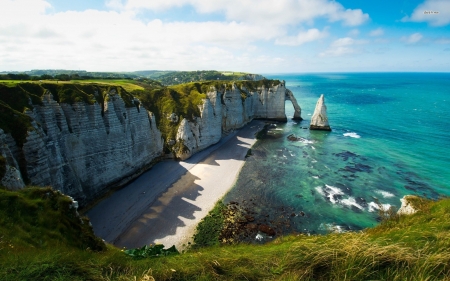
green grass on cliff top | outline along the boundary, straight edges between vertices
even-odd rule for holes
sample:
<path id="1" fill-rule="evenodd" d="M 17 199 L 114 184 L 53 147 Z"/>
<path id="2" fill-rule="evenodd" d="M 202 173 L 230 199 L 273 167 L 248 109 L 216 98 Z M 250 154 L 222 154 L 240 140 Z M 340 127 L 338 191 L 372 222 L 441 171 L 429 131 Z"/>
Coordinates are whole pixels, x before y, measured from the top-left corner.
<path id="1" fill-rule="evenodd" d="M 450 198 L 435 202 L 418 199 L 416 203 L 422 209 L 412 216 L 395 216 L 385 220 L 377 227 L 359 232 L 310 236 L 296 235 L 281 237 L 266 245 L 250 245 L 244 244 L 207 247 L 188 251 L 176 256 L 136 260 L 124 254 L 121 250 L 109 245 L 106 249 L 93 238 L 85 220 L 81 223 L 75 220 L 67 198 L 45 189 L 41 192 L 34 188 L 18 192 L 0 191 L 0 280 L 450 280 Z"/>

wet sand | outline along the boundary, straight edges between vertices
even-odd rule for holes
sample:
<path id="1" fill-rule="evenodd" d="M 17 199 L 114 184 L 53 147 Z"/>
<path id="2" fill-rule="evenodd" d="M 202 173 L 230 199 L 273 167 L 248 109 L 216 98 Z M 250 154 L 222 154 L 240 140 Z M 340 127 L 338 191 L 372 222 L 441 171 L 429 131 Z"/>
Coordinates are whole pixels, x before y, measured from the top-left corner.
<path id="1" fill-rule="evenodd" d="M 157 164 L 151 169 L 123 188 L 97 204 L 86 214 L 90 219 L 96 234 L 108 242 L 120 247 L 134 248 L 149 244 L 161 243 L 168 247 L 175 244 L 179 249 L 191 241 L 197 224 L 232 187 L 244 163 L 245 156 L 248 150 L 256 141 L 255 134 L 264 127 L 264 122 L 254 120 L 243 128 L 225 137 L 218 143 L 184 161 L 178 162 L 171 160 L 164 161 Z"/>

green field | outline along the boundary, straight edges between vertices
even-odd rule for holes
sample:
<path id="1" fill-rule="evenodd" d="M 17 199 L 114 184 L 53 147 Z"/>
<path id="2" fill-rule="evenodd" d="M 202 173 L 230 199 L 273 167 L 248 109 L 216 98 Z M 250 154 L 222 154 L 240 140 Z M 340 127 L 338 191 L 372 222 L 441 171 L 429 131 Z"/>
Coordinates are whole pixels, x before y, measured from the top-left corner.
<path id="1" fill-rule="evenodd" d="M 40 84 L 44 83 L 55 84 L 98 84 L 111 85 L 115 85 L 123 87 L 127 91 L 139 90 L 143 90 L 145 87 L 140 86 L 132 80 L 124 79 L 119 79 L 115 80 L 113 79 L 109 80 L 101 79 L 90 79 L 86 80 L 74 80 L 66 81 L 44 80 L 37 81 L 33 80 L 27 80 L 23 81 L 19 80 L 0 80 L 0 84 L 11 85 L 15 85 L 23 83 L 29 83 Z"/>

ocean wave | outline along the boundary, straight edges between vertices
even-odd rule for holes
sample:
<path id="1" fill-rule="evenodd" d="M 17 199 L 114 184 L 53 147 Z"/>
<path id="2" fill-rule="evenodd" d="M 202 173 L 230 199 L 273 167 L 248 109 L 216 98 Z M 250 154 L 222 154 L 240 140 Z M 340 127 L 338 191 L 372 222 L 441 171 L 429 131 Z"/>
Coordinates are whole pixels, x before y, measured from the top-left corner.
<path id="1" fill-rule="evenodd" d="M 395 196 L 394 194 L 386 191 L 380 190 L 376 190 L 375 192 L 382 195 L 385 198 L 390 198 Z"/>
<path id="2" fill-rule="evenodd" d="M 374 202 L 370 202 L 368 205 L 368 211 L 370 212 L 374 212 L 380 210 L 380 205 L 378 205 L 378 204 Z M 381 204 L 381 206 L 382 210 L 387 211 L 392 206 L 389 204 Z"/>
<path id="3" fill-rule="evenodd" d="M 347 137 L 357 138 L 361 138 L 361 136 L 354 132 L 350 132 L 342 134 Z"/>
<path id="4" fill-rule="evenodd" d="M 336 233 L 342 233 L 347 231 L 342 227 L 342 226 L 329 223 L 321 223 L 319 227 L 319 230 L 324 230 Z"/>
<path id="5" fill-rule="evenodd" d="M 341 189 L 338 188 L 333 186 L 327 185 L 325 185 L 325 190 L 326 195 L 331 203 L 335 204 L 339 202 L 339 199 L 336 198 L 336 196 L 344 195 L 344 194 Z"/>
<path id="6" fill-rule="evenodd" d="M 343 199 L 339 202 L 342 203 L 344 205 L 357 207 L 358 209 L 363 210 L 364 208 L 364 207 L 357 203 L 355 199 L 352 197 L 350 197 L 346 199 Z"/>

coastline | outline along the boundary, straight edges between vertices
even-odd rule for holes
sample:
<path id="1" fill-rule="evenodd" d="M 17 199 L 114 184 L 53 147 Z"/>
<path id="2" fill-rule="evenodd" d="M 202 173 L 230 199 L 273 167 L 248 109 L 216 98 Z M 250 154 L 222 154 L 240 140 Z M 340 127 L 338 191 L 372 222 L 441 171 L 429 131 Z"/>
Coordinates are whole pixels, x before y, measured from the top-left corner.
<path id="1" fill-rule="evenodd" d="M 233 186 L 242 167 L 248 150 L 256 141 L 256 133 L 262 129 L 265 123 L 261 121 L 254 120 L 238 130 L 223 138 L 216 144 L 196 154 L 184 161 L 176 162 L 172 160 L 160 162 L 131 183 L 97 204 L 87 212 L 96 234 L 108 242 L 120 247 L 134 248 L 156 243 L 163 244 L 168 247 L 174 245 L 179 249 L 191 241 L 197 225 L 212 209 L 217 201 L 221 199 Z"/>

